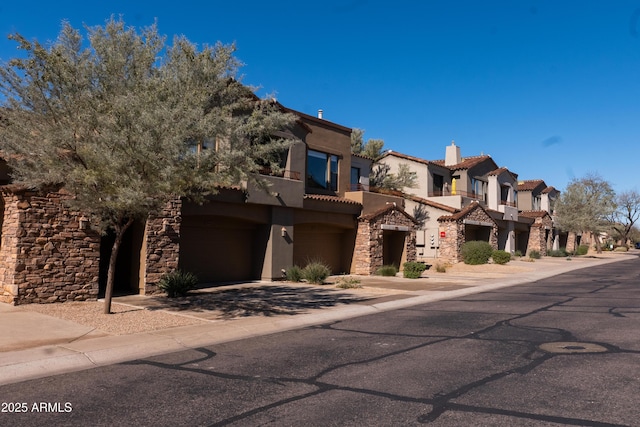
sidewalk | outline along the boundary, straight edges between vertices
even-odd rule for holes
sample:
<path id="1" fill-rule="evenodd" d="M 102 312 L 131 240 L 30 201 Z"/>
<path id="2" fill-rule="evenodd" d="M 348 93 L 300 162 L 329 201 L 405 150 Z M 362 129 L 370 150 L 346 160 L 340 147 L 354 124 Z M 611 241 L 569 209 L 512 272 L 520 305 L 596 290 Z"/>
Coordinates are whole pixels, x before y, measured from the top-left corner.
<path id="1" fill-rule="evenodd" d="M 512 261 L 506 266 L 474 266 L 456 265 L 445 274 L 427 270 L 420 279 L 406 279 L 399 277 L 353 276 L 360 280 L 361 289 L 339 289 L 333 284 L 317 286 L 284 282 L 254 282 L 200 290 L 187 300 L 170 300 L 164 297 L 127 296 L 114 298 L 114 303 L 123 304 L 147 315 L 177 316 L 192 321 L 192 325 L 170 327 L 137 333 L 117 335 L 93 327 L 32 311 L 23 307 L 0 303 L 0 322 L 2 329 L 0 340 L 0 385 L 101 366 L 172 352 L 284 331 L 446 299 L 453 298 L 542 279 L 577 269 L 636 258 L 635 251 L 630 254 L 606 253 L 597 256 L 567 259 L 546 257 L 534 262 Z M 332 276 L 328 282 L 335 282 L 340 278 Z"/>

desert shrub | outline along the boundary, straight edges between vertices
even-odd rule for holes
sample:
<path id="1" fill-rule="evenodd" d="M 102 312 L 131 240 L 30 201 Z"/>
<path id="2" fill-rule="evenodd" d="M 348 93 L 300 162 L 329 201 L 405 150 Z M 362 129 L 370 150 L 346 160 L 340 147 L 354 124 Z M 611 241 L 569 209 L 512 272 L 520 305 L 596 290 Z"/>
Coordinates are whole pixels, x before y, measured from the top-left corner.
<path id="1" fill-rule="evenodd" d="M 427 268 L 425 264 L 420 262 L 405 262 L 403 265 L 403 278 L 409 278 L 414 279 L 419 278 L 426 269 Z"/>
<path id="2" fill-rule="evenodd" d="M 397 272 L 397 268 L 393 265 L 385 265 L 377 269 L 376 274 L 376 275 L 385 276 L 396 276 Z"/>
<path id="3" fill-rule="evenodd" d="M 302 268 L 296 265 L 293 266 L 288 268 L 285 272 L 285 276 L 288 281 L 295 282 L 300 282 L 303 278 L 303 273 Z"/>
<path id="4" fill-rule="evenodd" d="M 514 256 L 517 257 L 522 257 L 523 254 L 522 253 L 520 250 L 516 250 L 514 253 Z"/>
<path id="5" fill-rule="evenodd" d="M 488 242 L 484 241 L 470 241 L 463 244 L 461 249 L 461 253 L 465 264 L 475 265 L 488 263 L 488 262 L 491 257 L 493 250 L 491 246 Z"/>
<path id="6" fill-rule="evenodd" d="M 362 288 L 362 286 L 359 279 L 351 277 L 340 277 L 337 282 L 336 287 L 343 289 L 351 289 Z"/>
<path id="7" fill-rule="evenodd" d="M 567 257 L 569 254 L 566 250 L 565 248 L 561 248 L 557 250 L 552 250 L 548 252 L 548 255 L 552 257 Z"/>
<path id="8" fill-rule="evenodd" d="M 511 260 L 511 254 L 510 254 L 503 250 L 494 250 L 492 253 L 492 257 L 493 261 L 497 264 L 503 265 L 507 263 Z"/>
<path id="9" fill-rule="evenodd" d="M 588 253 L 589 247 L 588 245 L 579 245 L 576 251 L 576 255 L 585 255 Z"/>
<path id="10" fill-rule="evenodd" d="M 189 291 L 194 289 L 198 283 L 198 277 L 193 273 L 180 270 L 175 270 L 162 276 L 158 283 L 158 288 L 166 293 L 169 298 L 185 296 Z"/>
<path id="11" fill-rule="evenodd" d="M 331 273 L 330 269 L 327 265 L 322 262 L 318 261 L 313 261 L 308 264 L 302 269 L 302 278 L 310 283 L 317 284 L 323 284 L 327 278 Z"/>
<path id="12" fill-rule="evenodd" d="M 446 273 L 448 266 L 448 265 L 443 263 L 440 263 L 436 264 L 436 271 L 440 273 Z"/>
<path id="13" fill-rule="evenodd" d="M 531 250 L 530 252 L 529 250 L 529 258 L 532 259 L 540 259 L 541 257 L 541 255 L 539 251 L 535 250 Z"/>
<path id="14" fill-rule="evenodd" d="M 614 248 L 614 252 L 627 252 L 628 250 L 629 249 L 625 246 L 619 246 Z"/>

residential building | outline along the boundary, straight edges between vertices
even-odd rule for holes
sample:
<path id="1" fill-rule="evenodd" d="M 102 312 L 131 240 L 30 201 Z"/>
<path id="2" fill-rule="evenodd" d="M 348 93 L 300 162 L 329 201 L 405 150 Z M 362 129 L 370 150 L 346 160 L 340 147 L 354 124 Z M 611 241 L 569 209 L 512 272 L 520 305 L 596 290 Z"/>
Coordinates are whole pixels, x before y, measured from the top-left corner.
<path id="1" fill-rule="evenodd" d="M 369 191 L 370 158 L 351 155 L 351 129 L 324 119 L 288 109 L 298 118 L 292 129 L 283 131 L 283 135 L 296 141 L 281 155 L 282 173 L 264 169 L 261 176 L 270 183 L 269 192 L 251 183 L 232 188 L 222 188 L 202 205 L 178 198 L 167 204 L 165 210 L 133 225 L 126 233 L 117 261 L 115 292 L 149 294 L 158 292 L 157 284 L 162 275 L 177 268 L 196 273 L 202 283 L 216 284 L 238 281 L 282 279 L 285 270 L 294 265 L 303 266 L 312 261 L 320 261 L 329 266 L 333 274 L 349 273 L 370 274 L 384 264 L 394 264 L 401 269 L 403 262 L 416 260 L 415 235 L 415 219 L 404 211 L 404 198 Z M 94 299 L 103 293 L 113 235 L 99 236 L 80 212 L 69 212 L 62 202 L 66 195 L 63 188 L 37 193 L 8 184 L 1 186 L 3 215 L 0 255 L 0 300 L 16 304 Z M 201 146 L 199 150 L 216 148 Z"/>

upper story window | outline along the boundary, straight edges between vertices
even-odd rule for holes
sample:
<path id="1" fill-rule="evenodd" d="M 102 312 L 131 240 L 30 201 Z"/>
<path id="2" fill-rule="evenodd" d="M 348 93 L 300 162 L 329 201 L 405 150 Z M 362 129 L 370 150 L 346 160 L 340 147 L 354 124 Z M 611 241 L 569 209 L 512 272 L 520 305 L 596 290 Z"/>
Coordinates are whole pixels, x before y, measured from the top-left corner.
<path id="1" fill-rule="evenodd" d="M 541 197 L 539 196 L 535 196 L 533 199 L 533 203 L 532 210 L 541 210 Z"/>
<path id="2" fill-rule="evenodd" d="M 307 157 L 307 187 L 337 191 L 338 181 L 338 156 L 312 150 L 308 150 Z"/>

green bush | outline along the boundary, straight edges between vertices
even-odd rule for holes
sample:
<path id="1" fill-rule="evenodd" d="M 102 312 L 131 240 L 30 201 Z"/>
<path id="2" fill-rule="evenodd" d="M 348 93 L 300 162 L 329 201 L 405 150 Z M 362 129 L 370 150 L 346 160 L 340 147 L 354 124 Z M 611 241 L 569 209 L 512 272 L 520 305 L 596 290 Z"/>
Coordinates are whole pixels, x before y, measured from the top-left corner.
<path id="1" fill-rule="evenodd" d="M 588 245 L 579 245 L 576 251 L 576 255 L 585 255 L 588 253 L 589 247 Z"/>
<path id="2" fill-rule="evenodd" d="M 529 258 L 532 259 L 540 259 L 541 257 L 541 255 L 539 251 L 535 250 L 531 250 L 530 252 L 529 250 Z"/>
<path id="3" fill-rule="evenodd" d="M 493 250 L 491 246 L 488 242 L 484 241 L 470 241 L 463 244 L 461 249 L 461 253 L 465 264 L 475 265 L 484 264 L 488 263 L 488 262 L 491 257 Z"/>
<path id="4" fill-rule="evenodd" d="M 420 262 L 405 262 L 403 265 L 403 277 L 405 278 L 418 279 L 421 275 L 427 268 L 425 264 Z"/>
<path id="5" fill-rule="evenodd" d="M 565 248 L 559 248 L 561 249 L 549 251 L 548 254 L 549 256 L 554 257 L 566 257 L 570 255 L 566 250 Z"/>
<path id="6" fill-rule="evenodd" d="M 302 270 L 299 266 L 295 265 L 293 266 L 288 268 L 285 272 L 285 276 L 288 281 L 295 282 L 299 282 L 303 279 L 303 274 Z"/>
<path id="7" fill-rule="evenodd" d="M 522 257 L 523 254 L 522 253 L 520 250 L 516 250 L 514 253 L 514 256 L 517 257 Z"/>
<path id="8" fill-rule="evenodd" d="M 377 269 L 376 274 L 376 275 L 385 276 L 396 276 L 397 272 L 397 268 L 393 265 L 385 265 Z"/>
<path id="9" fill-rule="evenodd" d="M 319 261 L 313 261 L 308 264 L 302 269 L 302 278 L 308 282 L 314 284 L 324 284 L 326 279 L 331 273 L 330 268 L 325 264 Z"/>
<path id="10" fill-rule="evenodd" d="M 176 270 L 162 276 L 158 284 L 158 288 L 166 293 L 169 298 L 184 296 L 191 290 L 195 289 L 195 288 L 198 283 L 198 277 L 193 273 L 180 270 Z"/>
<path id="11" fill-rule="evenodd" d="M 492 253 L 492 258 L 494 262 L 494 263 L 498 264 L 503 265 L 507 263 L 511 260 L 511 255 L 505 251 L 503 250 L 494 250 Z"/>

